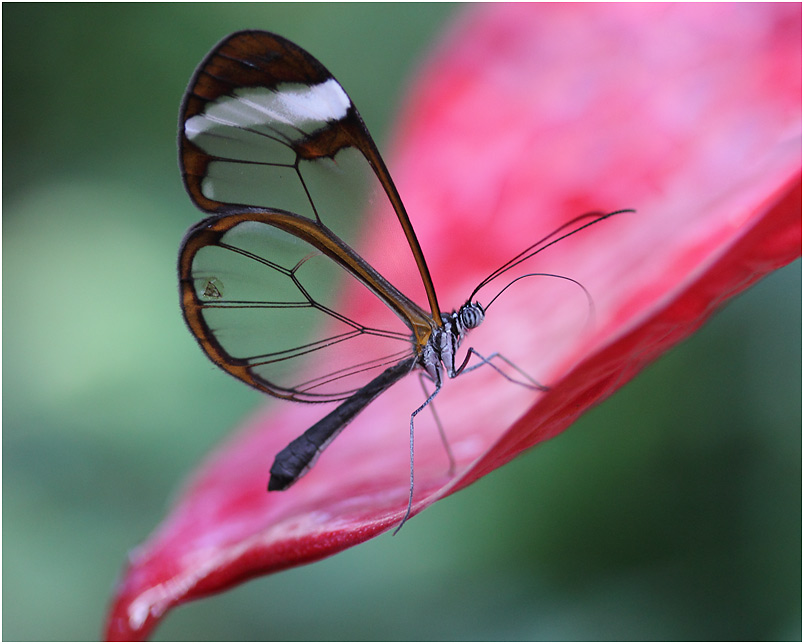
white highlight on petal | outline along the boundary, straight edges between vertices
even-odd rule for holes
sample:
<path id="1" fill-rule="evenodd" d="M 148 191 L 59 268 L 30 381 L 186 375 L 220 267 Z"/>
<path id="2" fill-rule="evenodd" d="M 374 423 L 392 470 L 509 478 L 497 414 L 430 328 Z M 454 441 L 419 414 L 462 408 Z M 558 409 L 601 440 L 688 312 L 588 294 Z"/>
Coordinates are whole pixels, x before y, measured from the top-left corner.
<path id="1" fill-rule="evenodd" d="M 273 89 L 262 87 L 238 88 L 232 96 L 224 96 L 209 104 L 204 112 L 188 119 L 184 126 L 185 134 L 190 140 L 221 126 L 249 128 L 282 124 L 303 130 L 312 123 L 321 128 L 327 121 L 336 121 L 345 117 L 351 104 L 349 97 L 334 77 L 317 85 L 285 84 Z"/>

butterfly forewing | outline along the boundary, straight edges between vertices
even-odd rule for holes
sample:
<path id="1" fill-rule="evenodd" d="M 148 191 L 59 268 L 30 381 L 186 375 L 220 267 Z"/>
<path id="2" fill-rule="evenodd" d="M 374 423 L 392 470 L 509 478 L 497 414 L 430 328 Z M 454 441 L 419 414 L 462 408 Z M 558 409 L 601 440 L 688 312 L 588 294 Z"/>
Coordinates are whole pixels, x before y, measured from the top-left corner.
<path id="1" fill-rule="evenodd" d="M 277 396 L 308 401 L 331 401 L 345 398 L 386 368 L 416 354 L 440 319 L 424 312 L 424 304 L 437 311 L 433 289 L 420 250 L 394 186 L 359 115 L 340 84 L 314 58 L 288 41 L 264 32 L 241 32 L 230 37 L 213 50 L 196 72 L 183 102 L 180 126 L 180 163 L 188 192 L 198 206 L 213 216 L 191 228 L 182 246 L 179 265 L 185 319 L 206 352 L 220 366 L 253 386 Z M 371 206 L 371 227 L 380 227 L 386 242 L 380 249 L 363 244 L 357 217 Z M 405 281 L 405 295 L 384 278 L 383 274 L 422 275 L 415 290 Z"/>

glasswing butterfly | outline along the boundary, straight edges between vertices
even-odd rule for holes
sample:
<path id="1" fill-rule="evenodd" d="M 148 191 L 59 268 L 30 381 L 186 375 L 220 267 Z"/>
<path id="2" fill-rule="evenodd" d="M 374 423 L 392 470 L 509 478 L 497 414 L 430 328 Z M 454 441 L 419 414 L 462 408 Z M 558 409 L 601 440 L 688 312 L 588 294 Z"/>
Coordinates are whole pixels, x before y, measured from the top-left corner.
<path id="1" fill-rule="evenodd" d="M 489 306 L 507 287 L 526 276 L 547 275 L 579 283 L 568 277 L 535 272 L 520 276 L 501 289 L 485 306 L 473 299 L 483 286 L 554 243 L 614 214 L 591 213 L 577 217 L 533 244 L 481 281 L 459 310 L 442 314 L 425 258 L 400 197 L 377 148 L 352 101 L 330 72 L 309 53 L 280 36 L 260 31 L 241 31 L 228 36 L 206 56 L 192 78 L 180 108 L 179 158 L 184 184 L 194 204 L 210 216 L 190 228 L 181 245 L 178 264 L 181 305 L 186 323 L 208 357 L 221 368 L 255 388 L 276 397 L 303 402 L 339 402 L 338 406 L 277 454 L 270 472 L 269 491 L 286 489 L 307 472 L 323 449 L 377 396 L 414 370 L 434 388 L 410 415 L 410 482 L 408 508 L 400 527 L 410 515 L 413 497 L 413 419 L 438 395 L 444 380 L 487 364 L 512 381 L 535 390 L 546 389 L 499 354 L 482 356 L 471 347 L 459 358 L 459 348 L 467 332 L 480 325 Z M 372 218 L 368 225 L 382 232 L 385 243 L 369 242 L 351 222 L 370 203 Z M 501 362 L 517 374 L 512 376 L 500 367 Z M 397 275 L 396 285 L 385 277 Z M 349 315 L 341 313 L 347 300 Z"/>

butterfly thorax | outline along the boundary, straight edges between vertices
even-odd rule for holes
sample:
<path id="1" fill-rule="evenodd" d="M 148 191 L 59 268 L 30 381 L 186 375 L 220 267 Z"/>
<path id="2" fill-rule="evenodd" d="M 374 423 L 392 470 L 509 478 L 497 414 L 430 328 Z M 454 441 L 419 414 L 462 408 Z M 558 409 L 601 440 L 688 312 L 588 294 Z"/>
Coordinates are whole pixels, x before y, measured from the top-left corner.
<path id="1" fill-rule="evenodd" d="M 468 330 L 475 328 L 481 324 L 484 318 L 484 310 L 478 302 L 467 302 L 456 311 L 441 314 L 442 326 L 434 330 L 422 351 L 420 361 L 422 367 L 435 382 L 440 382 L 442 366 L 446 371 L 449 378 L 453 378 L 460 372 L 461 368 L 456 366 L 455 362 L 458 349 Z"/>

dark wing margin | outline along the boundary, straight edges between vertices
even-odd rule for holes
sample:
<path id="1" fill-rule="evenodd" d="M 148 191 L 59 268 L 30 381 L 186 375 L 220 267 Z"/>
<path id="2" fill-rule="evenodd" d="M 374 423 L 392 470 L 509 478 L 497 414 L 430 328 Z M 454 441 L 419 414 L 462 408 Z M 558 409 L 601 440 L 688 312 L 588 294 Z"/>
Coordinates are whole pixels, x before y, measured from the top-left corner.
<path id="1" fill-rule="evenodd" d="M 323 65 L 304 50 L 282 37 L 264 31 L 241 31 L 227 37 L 210 52 L 196 71 L 185 94 L 180 113 L 179 144 L 180 165 L 185 186 L 191 198 L 200 209 L 211 214 L 224 214 L 265 211 L 253 204 L 220 200 L 205 190 L 204 181 L 208 176 L 210 164 L 222 159 L 196 143 L 202 137 L 226 137 L 212 130 L 234 127 L 246 136 L 250 134 L 280 143 L 294 151 L 296 165 L 300 160 L 331 159 L 344 148 L 356 148 L 371 166 L 393 207 L 413 255 L 425 289 L 434 325 L 441 326 L 441 315 L 433 283 L 420 246 L 401 199 L 377 148 L 352 101 L 337 81 Z M 417 344 L 422 347 L 430 333 L 429 329 L 413 327 Z M 258 163 L 262 161 L 243 159 L 243 163 Z"/>

